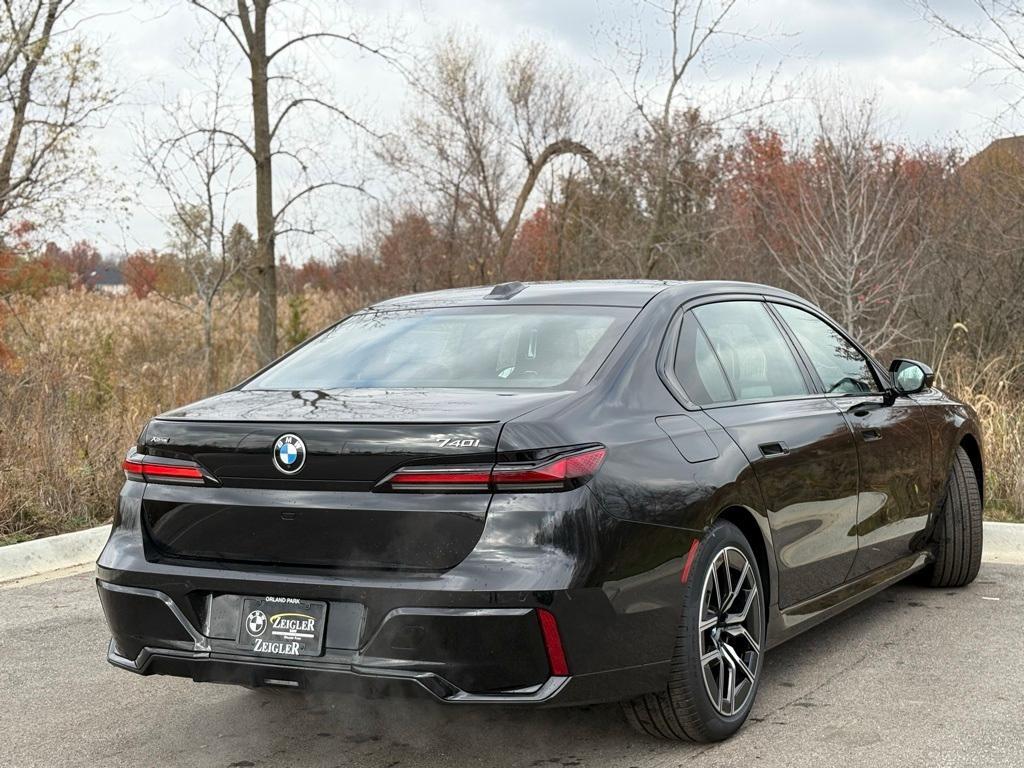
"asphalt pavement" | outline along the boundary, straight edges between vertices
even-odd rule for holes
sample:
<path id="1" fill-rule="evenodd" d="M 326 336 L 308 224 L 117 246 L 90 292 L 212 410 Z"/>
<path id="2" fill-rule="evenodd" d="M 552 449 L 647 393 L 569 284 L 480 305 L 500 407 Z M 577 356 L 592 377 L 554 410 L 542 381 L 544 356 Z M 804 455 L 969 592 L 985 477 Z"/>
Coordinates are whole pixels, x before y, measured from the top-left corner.
<path id="1" fill-rule="evenodd" d="M 615 706 L 545 710 L 463 708 L 416 700 L 366 700 L 349 696 L 286 694 L 272 696 L 239 688 L 157 677 L 141 678 L 112 668 L 105 660 L 107 634 L 90 573 L 0 588 L 0 766 L 103 766 L 209 766 L 251 768 L 270 766 L 448 767 L 695 766 L 821 767 L 1024 766 L 1024 565 L 987 562 L 975 584 L 961 590 L 934 590 L 900 584 L 768 654 L 762 687 L 747 726 L 732 740 L 718 745 L 689 745 L 651 740 L 631 732 Z"/>

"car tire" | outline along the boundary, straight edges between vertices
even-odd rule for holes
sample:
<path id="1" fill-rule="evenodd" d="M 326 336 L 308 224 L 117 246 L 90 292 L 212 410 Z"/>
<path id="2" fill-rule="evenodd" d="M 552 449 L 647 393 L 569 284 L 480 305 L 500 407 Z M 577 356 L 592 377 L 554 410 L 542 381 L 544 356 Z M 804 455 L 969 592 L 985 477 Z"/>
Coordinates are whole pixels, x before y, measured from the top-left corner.
<path id="1" fill-rule="evenodd" d="M 729 737 L 742 726 L 752 706 L 760 679 L 765 641 L 766 614 L 762 580 L 752 548 L 742 532 L 728 521 L 718 521 L 710 529 L 697 548 L 684 588 L 682 608 L 668 684 L 663 691 L 647 694 L 622 704 L 625 716 L 632 726 L 643 734 L 666 739 L 696 742 L 718 741 Z M 733 671 L 732 707 L 722 696 L 722 687 L 715 681 L 728 681 L 730 667 Z M 723 598 L 716 607 L 716 587 L 730 578 L 731 599 Z M 736 624 L 736 617 L 742 614 L 746 617 L 742 624 Z M 712 615 L 718 616 L 713 627 L 708 627 Z M 745 636 L 736 628 L 741 626 Z"/>
<path id="2" fill-rule="evenodd" d="M 982 553 L 983 531 L 983 506 L 978 480 L 969 456 L 962 447 L 958 447 L 954 456 L 943 503 L 936 522 L 935 533 L 935 561 L 921 573 L 924 583 L 933 587 L 961 587 L 973 581 L 979 572 Z"/>

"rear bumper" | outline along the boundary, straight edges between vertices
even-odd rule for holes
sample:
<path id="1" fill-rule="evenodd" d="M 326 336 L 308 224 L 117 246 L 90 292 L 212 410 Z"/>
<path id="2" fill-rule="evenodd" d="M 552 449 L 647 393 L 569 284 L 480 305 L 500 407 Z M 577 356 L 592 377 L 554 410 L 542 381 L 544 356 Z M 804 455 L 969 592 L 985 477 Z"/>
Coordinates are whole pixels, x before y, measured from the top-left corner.
<path id="1" fill-rule="evenodd" d="M 349 691 L 370 694 L 425 695 L 441 702 L 564 705 L 624 699 L 661 688 L 667 680 L 679 615 L 682 557 L 664 560 L 665 551 L 687 552 L 694 533 L 663 527 L 588 518 L 594 510 L 574 510 L 591 534 L 572 538 L 589 549 L 547 544 L 521 526 L 533 516 L 492 508 L 484 535 L 472 554 L 454 568 L 438 573 L 340 572 L 162 560 L 147 549 L 134 498 L 122 495 L 119 519 L 97 563 L 97 586 L 112 638 L 107 660 L 122 669 L 144 675 L 169 674 L 201 681 Z M 255 656 L 240 650 L 236 642 L 240 624 L 236 616 L 225 620 L 223 606 L 239 595 L 288 597 L 328 602 L 323 654 L 302 659 Z M 569 674 L 556 674 L 538 612 L 548 611 L 555 619 Z M 632 554 L 629 570 L 615 570 L 616 555 L 624 550 Z M 603 528 L 599 541 L 592 533 Z M 641 555 L 653 553 L 648 564 Z"/>
<path id="2" fill-rule="evenodd" d="M 97 580 L 99 594 L 112 634 L 107 656 L 112 666 L 141 675 L 168 675 L 189 678 L 197 682 L 217 682 L 251 687 L 270 686 L 305 690 L 350 692 L 366 696 L 421 696 L 450 704 L 573 705 L 629 698 L 662 686 L 668 675 L 668 660 L 574 675 L 552 675 L 534 608 L 393 610 L 363 650 L 325 649 L 323 657 L 300 659 L 258 657 L 234 650 L 231 641 L 205 636 L 167 594 L 155 589 L 120 586 Z M 402 658 L 381 656 L 386 640 L 410 637 L 402 628 L 424 628 L 423 639 L 432 639 L 415 649 L 399 648 Z M 462 639 L 456 643 L 449 641 L 456 634 Z"/>
<path id="3" fill-rule="evenodd" d="M 143 675 L 160 674 L 190 678 L 198 682 L 212 682 L 241 685 L 250 687 L 271 686 L 304 690 L 323 690 L 353 692 L 369 697 L 380 695 L 404 696 L 411 695 L 425 695 L 446 703 L 542 704 L 557 695 L 572 678 L 566 677 L 550 677 L 542 684 L 518 690 L 487 694 L 476 694 L 463 691 L 436 673 L 317 662 L 287 662 L 232 655 L 145 648 L 134 661 L 120 656 L 112 639 L 107 660 L 117 667 Z"/>
<path id="4" fill-rule="evenodd" d="M 209 637 L 191 624 L 169 596 L 157 590 L 119 586 L 98 581 L 100 598 L 114 635 L 108 649 L 108 659 L 114 666 L 143 675 L 160 674 L 189 677 L 197 681 L 241 684 L 253 687 L 268 685 L 309 689 L 357 690 L 367 693 L 390 688 L 397 691 L 419 689 L 445 702 L 504 702 L 541 703 L 555 696 L 570 679 L 565 676 L 545 676 L 540 668 L 532 671 L 544 678 L 541 683 L 489 694 L 467 692 L 448 680 L 441 672 L 421 669 L 432 661 L 389 658 L 372 655 L 373 649 L 381 646 L 376 637 L 368 644 L 371 654 L 327 648 L 323 657 L 302 660 L 258 657 L 234 651 L 227 640 Z M 468 630 L 474 619 L 488 619 L 488 629 L 493 634 L 496 620 L 513 630 L 515 620 L 533 613 L 525 609 L 486 609 L 471 611 L 447 611 L 440 609 L 412 614 L 396 611 L 386 620 L 377 635 L 410 639 L 410 633 L 388 631 L 392 624 L 415 615 L 415 624 L 404 623 L 406 628 L 435 625 L 455 622 L 452 630 Z M 474 670 L 478 677 L 486 677 L 487 656 L 474 660 L 463 655 L 461 677 L 471 680 Z M 522 654 L 517 669 L 506 666 L 502 675 L 529 674 L 530 656 L 536 660 L 535 648 L 506 649 Z M 420 656 L 437 655 L 438 648 L 422 647 Z M 133 634 L 127 627 L 148 628 L 144 636 Z M 168 647 L 142 645 L 138 642 L 156 642 Z M 491 635 L 491 642 L 508 640 Z M 522 638 L 529 645 L 529 636 Z"/>
<path id="5" fill-rule="evenodd" d="M 500 705 L 569 706 L 631 698 L 662 687 L 669 672 L 669 662 L 622 669 L 593 674 L 548 678 L 543 684 L 520 690 L 486 694 L 462 691 L 437 674 L 352 666 L 336 668 L 330 665 L 307 663 L 272 663 L 250 658 L 235 658 L 162 649 L 146 649 L 135 662 L 118 656 L 112 640 L 107 660 L 116 667 L 142 675 L 158 674 L 189 678 L 195 681 L 241 685 L 249 687 L 272 686 L 308 691 L 329 691 L 350 693 L 369 698 L 388 697 L 417 697 L 448 704 L 491 704 Z"/>

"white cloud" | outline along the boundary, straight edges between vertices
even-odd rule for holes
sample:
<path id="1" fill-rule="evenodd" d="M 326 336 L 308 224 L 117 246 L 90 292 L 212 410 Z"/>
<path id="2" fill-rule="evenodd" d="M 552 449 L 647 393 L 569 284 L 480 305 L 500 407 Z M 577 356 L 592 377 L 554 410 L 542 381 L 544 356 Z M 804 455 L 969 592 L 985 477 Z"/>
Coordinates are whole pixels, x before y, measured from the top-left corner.
<path id="1" fill-rule="evenodd" d="M 1004 113 L 1007 94 L 988 81 L 974 79 L 970 65 L 977 54 L 963 43 L 945 39 L 922 21 L 911 4 L 897 0 L 746 0 L 735 18 L 733 28 L 758 35 L 763 40 L 742 44 L 718 60 L 708 79 L 713 89 L 725 89 L 746 82 L 753 64 L 785 51 L 787 57 L 781 71 L 784 79 L 838 77 L 856 93 L 877 93 L 894 138 L 911 143 L 963 143 L 970 152 L 984 145 L 996 130 L 992 123 Z M 164 5 L 116 0 L 93 0 L 83 28 L 103 43 L 109 68 L 127 89 L 126 98 L 107 126 L 93 137 L 103 165 L 131 191 L 127 215 L 103 211 L 89 212 L 75 225 L 74 234 L 97 240 L 106 250 L 163 244 L 162 199 L 140 178 L 130 158 L 130 136 L 125 126 L 138 118 L 162 82 L 172 91 L 190 86 L 180 68 L 185 52 L 184 41 L 202 28 L 195 11 L 170 0 Z M 596 3 L 591 0 L 359 0 L 351 5 L 372 30 L 400 17 L 411 45 L 422 45 L 452 24 L 473 30 L 496 52 L 520 37 L 545 37 L 564 56 L 572 58 L 599 78 L 604 77 L 596 59 L 612 60 L 612 50 L 603 31 L 629 17 L 631 4 L 623 0 Z M 323 74 L 349 102 L 383 123 L 397 119 L 405 96 L 399 80 L 371 61 L 349 55 L 322 56 Z M 954 0 L 942 0 L 951 13 L 965 14 L 968 4 Z M 340 197 L 339 207 L 354 220 L 355 202 Z M 323 0 L 324 8 L 335 5 L 334 0 Z"/>

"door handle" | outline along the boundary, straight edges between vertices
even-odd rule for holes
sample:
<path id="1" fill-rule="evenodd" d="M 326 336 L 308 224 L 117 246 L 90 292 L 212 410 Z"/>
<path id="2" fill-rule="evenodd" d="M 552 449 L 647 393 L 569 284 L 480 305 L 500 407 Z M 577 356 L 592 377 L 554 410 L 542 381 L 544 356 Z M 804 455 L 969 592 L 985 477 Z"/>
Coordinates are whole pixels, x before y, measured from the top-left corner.
<path id="1" fill-rule="evenodd" d="M 875 401 L 861 401 L 849 407 L 846 412 L 856 417 L 864 418 L 873 412 L 878 410 L 884 406 L 884 403 Z"/>
<path id="2" fill-rule="evenodd" d="M 763 456 L 767 458 L 784 455 L 788 453 L 788 449 L 783 442 L 776 442 L 772 443 L 759 444 L 759 448 Z"/>
<path id="3" fill-rule="evenodd" d="M 865 441 L 871 441 L 880 440 L 882 436 L 879 430 L 875 429 L 865 429 L 861 431 L 862 436 Z"/>

